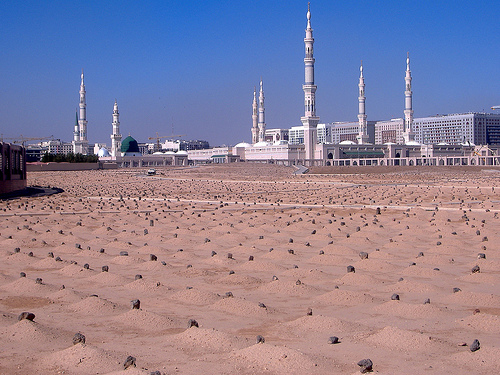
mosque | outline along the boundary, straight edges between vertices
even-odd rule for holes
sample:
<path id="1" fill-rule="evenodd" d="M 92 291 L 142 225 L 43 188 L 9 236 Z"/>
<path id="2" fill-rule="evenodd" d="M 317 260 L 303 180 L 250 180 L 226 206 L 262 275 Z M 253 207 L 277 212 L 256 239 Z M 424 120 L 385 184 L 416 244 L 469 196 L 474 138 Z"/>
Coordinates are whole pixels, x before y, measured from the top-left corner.
<path id="1" fill-rule="evenodd" d="M 158 152 L 148 155 L 141 155 L 136 140 L 129 136 L 122 141 L 117 101 L 114 104 L 110 152 L 103 147 L 99 151 L 100 161 L 114 162 L 123 167 L 197 164 L 205 163 L 255 162 L 310 166 L 389 165 L 500 165 L 500 115 L 483 113 L 456 114 L 415 119 L 412 102 L 412 81 L 409 52 L 406 57 L 404 118 L 394 119 L 387 121 L 367 121 L 364 73 L 361 62 L 358 86 L 358 122 L 321 123 L 316 111 L 316 85 L 314 79 L 314 41 L 310 7 L 308 3 L 307 20 L 304 42 L 305 46 L 305 80 L 303 85 L 304 99 L 304 115 L 300 119 L 302 126 L 295 126 L 290 129 L 266 129 L 263 82 L 261 77 L 258 98 L 256 88 L 253 90 L 251 143 L 242 142 L 232 147 L 220 147 L 198 150 Z M 85 90 L 82 71 L 80 91 L 80 117 L 75 125 L 73 145 L 75 150 L 83 149 L 88 142 L 86 136 L 86 117 Z"/>

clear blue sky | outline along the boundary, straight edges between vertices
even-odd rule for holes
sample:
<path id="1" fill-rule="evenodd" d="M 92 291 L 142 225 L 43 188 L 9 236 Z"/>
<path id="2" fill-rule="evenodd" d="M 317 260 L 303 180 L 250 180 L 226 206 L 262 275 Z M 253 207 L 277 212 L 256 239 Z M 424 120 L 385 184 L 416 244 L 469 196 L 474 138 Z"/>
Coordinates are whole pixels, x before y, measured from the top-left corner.
<path id="1" fill-rule="evenodd" d="M 110 142 L 113 101 L 118 100 L 122 135 L 130 134 L 140 142 L 154 135 L 186 134 L 186 139 L 206 139 L 213 145 L 230 144 L 250 140 L 252 94 L 262 75 L 264 83 L 267 128 L 289 127 L 300 124 L 300 117 L 303 113 L 304 47 L 303 41 L 306 24 L 307 1 L 290 0 L 120 1 L 6 1 L 0 3 L 0 132 L 4 137 L 25 136 L 51 136 L 70 142 L 79 98 L 80 71 L 84 68 L 87 93 L 88 138 L 90 142 Z M 368 120 L 381 120 L 404 116 L 404 76 L 406 52 L 410 52 L 413 83 L 415 117 L 473 111 L 490 111 L 491 105 L 500 105 L 500 6 L 497 1 L 347 1 L 311 0 L 312 24 L 315 40 L 315 78 L 317 86 L 317 113 L 323 122 L 357 120 L 357 88 L 360 59 L 364 62 Z"/>

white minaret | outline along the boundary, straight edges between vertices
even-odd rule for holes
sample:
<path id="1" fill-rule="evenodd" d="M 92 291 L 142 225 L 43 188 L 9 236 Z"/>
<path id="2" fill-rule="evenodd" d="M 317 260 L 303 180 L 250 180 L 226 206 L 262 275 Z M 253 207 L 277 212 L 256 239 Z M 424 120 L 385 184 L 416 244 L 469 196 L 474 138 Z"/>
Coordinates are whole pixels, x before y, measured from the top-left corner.
<path id="1" fill-rule="evenodd" d="M 358 105 L 358 115 L 359 127 L 357 139 L 358 144 L 364 144 L 368 143 L 367 122 L 366 120 L 367 118 L 365 110 L 365 87 L 362 61 L 361 63 L 360 70 L 360 74 L 358 88 L 359 86 Z"/>
<path id="2" fill-rule="evenodd" d="M 410 68 L 410 64 L 409 51 L 407 54 L 407 65 L 405 79 L 405 88 L 406 86 L 405 95 L 405 105 L 404 116 L 405 114 L 403 134 L 404 144 L 407 144 L 414 141 L 415 136 L 412 129 L 413 121 L 412 97 L 411 82 L 412 80 Z"/>
<path id="3" fill-rule="evenodd" d="M 78 142 L 80 139 L 79 125 L 78 116 L 78 111 L 76 111 L 76 117 L 74 129 L 73 136 L 73 142 Z"/>
<path id="4" fill-rule="evenodd" d="M 256 88 L 254 87 L 253 99 L 252 108 L 252 144 L 258 143 L 259 139 L 258 118 L 258 113 L 257 115 L 258 107 L 256 95 Z"/>
<path id="5" fill-rule="evenodd" d="M 81 82 L 79 94 L 80 94 L 79 113 L 79 143 L 78 152 L 86 155 L 88 152 L 87 126 L 86 109 L 86 94 L 84 80 L 84 74 L 82 68 L 81 78 Z"/>
<path id="6" fill-rule="evenodd" d="M 304 129 L 304 134 L 305 156 L 307 160 L 306 164 L 314 164 L 315 151 L 317 140 L 317 125 L 319 122 L 319 117 L 316 116 L 315 94 L 317 87 L 314 83 L 314 64 L 315 60 L 313 56 L 313 43 L 314 45 L 313 31 L 311 27 L 311 21 L 310 3 L 308 3 L 307 22 L 306 35 L 304 39 L 305 47 L 305 56 L 304 60 L 305 68 L 305 82 L 303 86 L 305 109 L 305 114 L 301 119 Z"/>
<path id="7" fill-rule="evenodd" d="M 114 107 L 112 117 L 113 118 L 112 125 L 112 131 L 111 139 L 112 143 L 111 148 L 111 157 L 115 158 L 120 155 L 122 135 L 120 133 L 120 127 L 118 107 L 116 99 L 115 100 Z"/>
<path id="8" fill-rule="evenodd" d="M 260 84 L 259 102 L 258 115 L 258 132 L 259 130 L 258 141 L 262 143 L 265 139 L 265 129 L 266 131 L 265 116 L 264 99 L 263 84 L 262 79 L 261 77 Z"/>

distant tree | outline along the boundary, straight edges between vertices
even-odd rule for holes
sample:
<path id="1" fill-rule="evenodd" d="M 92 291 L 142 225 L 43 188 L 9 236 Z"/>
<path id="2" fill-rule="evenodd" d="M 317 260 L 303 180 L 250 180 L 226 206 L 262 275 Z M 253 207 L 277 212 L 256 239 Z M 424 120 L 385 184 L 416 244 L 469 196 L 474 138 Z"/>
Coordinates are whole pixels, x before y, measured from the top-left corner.
<path id="1" fill-rule="evenodd" d="M 73 153 L 69 153 L 65 155 L 61 154 L 50 154 L 49 152 L 45 152 L 41 160 L 43 162 L 58 162 L 81 163 L 96 163 L 99 159 L 97 155 L 84 155 L 80 153 L 75 154 Z"/>

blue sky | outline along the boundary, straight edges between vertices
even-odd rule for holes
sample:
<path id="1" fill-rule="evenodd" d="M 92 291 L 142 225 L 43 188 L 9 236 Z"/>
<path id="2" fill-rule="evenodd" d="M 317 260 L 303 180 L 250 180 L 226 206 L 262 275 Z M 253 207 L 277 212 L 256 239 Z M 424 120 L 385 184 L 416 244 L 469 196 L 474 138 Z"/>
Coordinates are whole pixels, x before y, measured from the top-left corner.
<path id="1" fill-rule="evenodd" d="M 300 117 L 303 113 L 304 47 L 303 41 L 306 24 L 307 1 L 288 0 L 150 1 L 7 1 L 0 3 L 0 132 L 5 137 L 25 136 L 38 137 L 53 136 L 69 142 L 72 138 L 75 114 L 79 99 L 80 71 L 84 69 L 87 94 L 88 137 L 90 142 L 106 142 L 109 146 L 114 99 L 118 100 L 122 133 L 143 141 L 154 135 L 186 134 L 185 139 L 206 139 L 213 145 L 231 144 L 250 140 L 252 95 L 262 75 L 264 83 L 267 128 L 289 127 L 300 124 Z M 315 78 L 317 86 L 317 113 L 323 122 L 357 120 L 357 88 L 360 59 L 364 62 L 368 120 L 381 120 L 404 116 L 404 76 L 406 52 L 410 52 L 413 83 L 415 117 L 440 114 L 490 110 L 491 106 L 500 104 L 500 8 L 497 1 L 342 1 L 319 0 L 310 2 L 315 41 Z"/>

